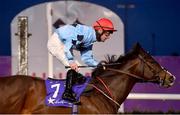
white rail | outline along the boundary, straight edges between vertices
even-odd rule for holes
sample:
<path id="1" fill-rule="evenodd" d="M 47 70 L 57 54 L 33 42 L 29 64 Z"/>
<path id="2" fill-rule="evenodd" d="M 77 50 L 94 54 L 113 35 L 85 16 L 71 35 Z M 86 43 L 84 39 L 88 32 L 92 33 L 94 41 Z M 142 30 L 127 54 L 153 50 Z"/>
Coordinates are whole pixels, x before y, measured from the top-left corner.
<path id="1" fill-rule="evenodd" d="M 160 93 L 162 94 L 152 93 L 130 93 L 127 98 L 128 99 L 144 99 L 148 100 L 146 99 L 151 100 L 180 100 L 180 94 L 164 94 Z"/>
<path id="2" fill-rule="evenodd" d="M 180 100 L 180 94 L 169 94 L 155 93 L 130 93 L 127 98 L 128 99 L 132 99 L 147 100 Z M 119 108 L 118 112 L 123 113 L 124 113 L 124 103 L 122 103 L 120 108 Z"/>

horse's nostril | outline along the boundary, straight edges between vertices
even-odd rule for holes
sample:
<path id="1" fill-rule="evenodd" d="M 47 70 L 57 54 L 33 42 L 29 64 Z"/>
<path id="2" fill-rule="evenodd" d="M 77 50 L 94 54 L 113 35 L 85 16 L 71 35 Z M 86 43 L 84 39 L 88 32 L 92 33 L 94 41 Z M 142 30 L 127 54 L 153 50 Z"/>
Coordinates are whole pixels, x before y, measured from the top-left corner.
<path id="1" fill-rule="evenodd" d="M 172 76 L 173 82 L 174 82 L 176 78 L 174 75 L 173 78 Z"/>
<path id="2" fill-rule="evenodd" d="M 171 83 L 175 81 L 176 77 L 175 79 L 175 76 L 173 76 L 169 79 Z"/>

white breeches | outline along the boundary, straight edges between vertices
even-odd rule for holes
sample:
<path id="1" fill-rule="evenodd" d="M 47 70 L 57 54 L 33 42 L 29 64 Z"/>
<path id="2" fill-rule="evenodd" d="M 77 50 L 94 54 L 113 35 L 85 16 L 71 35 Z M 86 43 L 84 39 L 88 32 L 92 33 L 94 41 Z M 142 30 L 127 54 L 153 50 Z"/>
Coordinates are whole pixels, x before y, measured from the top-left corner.
<path id="1" fill-rule="evenodd" d="M 59 39 L 57 33 L 53 33 L 53 34 L 49 40 L 48 39 L 47 47 L 50 53 L 58 59 L 63 65 L 68 66 L 69 66 L 68 60 L 67 59 L 65 55 L 64 49 L 64 45 Z M 77 61 L 75 61 L 78 65 L 78 66 L 82 65 Z"/>

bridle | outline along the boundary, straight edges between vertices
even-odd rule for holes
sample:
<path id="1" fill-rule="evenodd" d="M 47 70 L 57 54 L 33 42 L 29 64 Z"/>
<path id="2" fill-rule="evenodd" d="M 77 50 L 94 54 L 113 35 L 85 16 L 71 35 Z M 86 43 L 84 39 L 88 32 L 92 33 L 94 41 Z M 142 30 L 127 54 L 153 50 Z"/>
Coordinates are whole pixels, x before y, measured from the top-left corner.
<path id="1" fill-rule="evenodd" d="M 143 66 L 142 67 L 143 71 L 142 69 L 142 76 L 144 76 L 144 69 L 146 64 L 149 68 L 151 72 L 152 70 L 153 75 L 151 76 L 156 78 L 150 80 L 146 80 L 146 79 L 132 73 L 124 71 L 125 70 L 114 69 L 114 68 L 103 65 L 101 65 L 103 69 L 103 70 L 107 70 L 120 73 L 125 74 L 131 77 L 138 79 L 139 82 L 150 82 L 160 84 L 160 86 L 164 85 L 166 77 L 167 77 L 167 73 L 166 72 L 163 78 L 158 77 L 160 76 L 159 74 L 163 71 L 167 71 L 166 69 L 161 67 L 161 69 L 160 70 L 156 72 L 156 70 L 151 66 L 153 65 L 149 64 L 144 58 L 146 58 L 140 55 L 138 55 L 138 57 L 141 61 Z M 117 105 L 119 106 L 121 105 L 117 102 L 115 100 L 113 97 L 112 93 L 104 82 L 104 81 L 99 78 L 101 77 L 97 77 L 97 78 L 103 85 L 108 92 L 110 96 L 109 96 L 105 93 L 99 88 L 95 86 L 97 85 L 89 84 L 101 93 L 106 97 L 112 101 Z M 122 63 L 114 63 L 109 65 L 111 65 L 111 66 L 115 65 L 119 65 Z M 138 63 L 134 63 L 132 66 L 128 67 L 130 68 L 140 62 L 136 62 Z"/>
<path id="2" fill-rule="evenodd" d="M 161 68 L 157 73 L 156 71 L 152 66 L 151 64 L 147 63 L 145 59 L 140 55 L 138 55 L 138 57 L 141 61 L 143 66 L 142 67 L 142 76 L 144 76 L 145 63 L 149 68 L 151 72 L 152 70 L 153 75 L 151 76 L 156 78 L 149 80 L 147 80 L 139 76 L 125 71 L 121 70 L 108 67 L 103 67 L 107 70 L 112 71 L 125 74 L 131 77 L 133 77 L 137 79 L 138 79 L 139 82 L 150 82 L 160 84 L 162 86 L 164 83 L 167 76 L 167 72 L 162 79 L 161 77 L 160 79 L 159 74 L 163 71 L 167 71 L 166 69 L 161 67 Z"/>
<path id="3" fill-rule="evenodd" d="M 164 85 L 166 77 L 167 77 L 167 73 L 169 73 L 167 71 L 168 70 L 162 67 L 161 68 L 158 72 L 156 69 L 153 69 L 155 68 L 144 59 L 146 58 L 140 55 L 138 55 L 138 58 L 142 61 L 143 65 L 142 63 L 143 67 L 141 68 L 143 68 L 143 72 L 142 76 L 144 76 L 144 70 L 145 66 L 144 68 L 145 64 L 149 67 L 150 71 L 152 71 L 153 74 L 152 77 L 156 77 L 154 79 L 150 80 L 143 80 L 143 82 L 151 82 L 155 83 L 160 84 L 160 86 Z M 165 74 L 163 77 L 159 77 L 161 76 L 159 75 L 162 71 L 166 71 Z M 151 63 L 153 63 L 152 61 Z M 155 61 L 154 63 L 156 63 Z"/>

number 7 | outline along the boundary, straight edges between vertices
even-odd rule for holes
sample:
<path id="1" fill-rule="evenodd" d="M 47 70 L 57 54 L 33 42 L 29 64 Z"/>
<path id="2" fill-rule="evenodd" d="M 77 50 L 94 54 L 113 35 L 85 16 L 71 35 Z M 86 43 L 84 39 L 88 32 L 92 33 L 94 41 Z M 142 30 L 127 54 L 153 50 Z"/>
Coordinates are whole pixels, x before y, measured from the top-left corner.
<path id="1" fill-rule="evenodd" d="M 51 88 L 54 88 L 55 86 L 56 89 L 52 97 L 55 98 L 58 96 L 59 88 L 60 88 L 60 84 L 55 84 L 51 85 Z"/>

